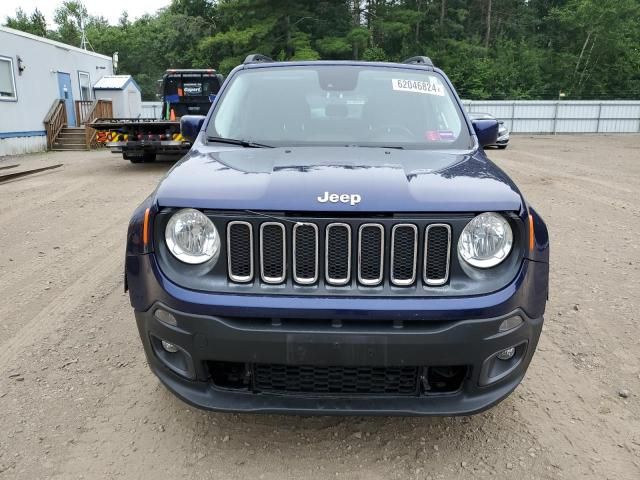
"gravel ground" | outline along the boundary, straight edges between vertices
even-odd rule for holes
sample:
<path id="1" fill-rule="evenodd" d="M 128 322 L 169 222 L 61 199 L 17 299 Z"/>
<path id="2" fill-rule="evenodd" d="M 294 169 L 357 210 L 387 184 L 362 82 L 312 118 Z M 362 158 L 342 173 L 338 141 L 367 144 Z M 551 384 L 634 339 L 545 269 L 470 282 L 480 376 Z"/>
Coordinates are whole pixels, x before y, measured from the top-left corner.
<path id="1" fill-rule="evenodd" d="M 507 150 L 488 154 L 512 175 L 546 220 L 552 236 L 552 287 L 543 336 L 524 383 L 505 401 L 489 411 L 473 417 L 448 418 L 304 417 L 215 414 L 192 409 L 164 390 L 146 366 L 128 299 L 122 292 L 122 267 L 126 226 L 133 208 L 147 196 L 172 163 L 132 165 L 106 152 L 45 154 L 0 159 L 0 167 L 19 162 L 22 169 L 64 162 L 63 168 L 0 184 L 0 478 L 23 479 L 127 478 L 300 479 L 348 478 L 353 479 L 581 478 L 637 480 L 640 476 L 640 241 L 640 136 L 515 136 Z"/>

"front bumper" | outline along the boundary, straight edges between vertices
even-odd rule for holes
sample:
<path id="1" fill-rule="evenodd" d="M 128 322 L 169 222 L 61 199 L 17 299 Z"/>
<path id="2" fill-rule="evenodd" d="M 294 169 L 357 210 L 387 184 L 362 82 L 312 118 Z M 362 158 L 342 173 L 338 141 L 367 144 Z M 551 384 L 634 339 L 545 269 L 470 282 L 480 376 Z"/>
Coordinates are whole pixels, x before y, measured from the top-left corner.
<path id="1" fill-rule="evenodd" d="M 121 153 L 126 152 L 134 155 L 137 153 L 142 154 L 146 151 L 159 152 L 187 152 L 191 146 L 190 142 L 184 141 L 165 140 L 161 141 L 155 140 L 144 140 L 142 141 L 129 141 L 107 142 L 103 144 L 105 147 L 110 148 L 112 153 Z"/>
<path id="2" fill-rule="evenodd" d="M 498 137 L 496 141 L 496 145 L 507 145 L 510 139 L 510 133 L 509 135 L 508 133 Z"/>
<path id="3" fill-rule="evenodd" d="M 498 327 L 506 317 L 482 320 L 465 320 L 442 324 L 429 328 L 398 330 L 381 328 L 377 330 L 318 328 L 308 329 L 283 325 L 258 326 L 247 320 L 198 316 L 172 310 L 161 304 L 157 304 L 147 312 L 136 312 L 137 323 L 150 367 L 166 387 L 184 401 L 200 408 L 221 411 L 275 413 L 330 414 L 459 415 L 477 413 L 490 407 L 506 397 L 521 381 L 534 353 L 543 323 L 542 317 L 531 319 L 517 312 L 525 321 L 512 331 L 498 334 Z M 469 367 L 461 387 L 454 392 L 406 396 L 382 395 L 317 395 L 305 393 L 255 393 L 250 387 L 228 388 L 217 386 L 210 380 L 206 362 L 212 360 L 228 362 L 289 365 L 376 366 L 416 365 L 427 366 L 464 365 Z M 157 319 L 154 314 L 158 309 L 171 312 L 177 320 L 177 326 L 171 326 Z M 511 346 L 518 346 L 516 355 L 509 361 L 496 360 L 495 354 Z M 160 339 L 170 342 L 180 349 L 178 354 L 167 354 L 160 345 Z M 165 357 L 179 354 L 183 359 L 177 366 Z"/>
<path id="4" fill-rule="evenodd" d="M 432 299 L 365 298 L 311 298 L 213 294 L 186 290 L 170 282 L 160 271 L 151 254 L 127 257 L 127 277 L 139 331 L 150 367 L 168 389 L 185 401 L 200 408 L 222 411 L 273 413 L 328 414 L 460 415 L 477 413 L 490 407 L 506 397 L 522 380 L 533 355 L 542 329 L 548 265 L 526 260 L 513 283 L 493 294 L 474 297 Z M 293 393 L 255 391 L 250 380 L 243 388 L 220 387 L 213 382 L 208 362 L 232 362 L 246 365 L 263 364 L 313 366 L 418 366 L 423 367 L 466 366 L 466 374 L 458 390 L 436 394 L 422 391 L 415 395 L 364 395 Z M 511 331 L 499 332 L 500 323 L 516 314 L 524 321 Z M 516 346 L 516 355 L 509 361 L 496 360 L 496 353 Z M 161 348 L 161 339 L 174 344 L 180 351 L 175 358 Z M 159 309 L 172 314 L 176 321 L 175 326 L 160 320 Z"/>

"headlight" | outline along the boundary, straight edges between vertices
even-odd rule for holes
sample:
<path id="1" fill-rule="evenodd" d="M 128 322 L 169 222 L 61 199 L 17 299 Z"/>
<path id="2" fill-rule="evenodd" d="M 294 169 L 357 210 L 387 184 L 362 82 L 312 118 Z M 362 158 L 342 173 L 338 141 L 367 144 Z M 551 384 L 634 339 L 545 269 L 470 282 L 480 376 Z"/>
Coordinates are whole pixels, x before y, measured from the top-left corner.
<path id="1" fill-rule="evenodd" d="M 511 228 L 507 220 L 499 214 L 489 212 L 480 214 L 471 220 L 464 228 L 458 242 L 458 252 L 460 257 L 469 264 L 478 268 L 490 268 L 498 265 L 509 255 L 513 244 L 513 236 Z"/>
<path id="2" fill-rule="evenodd" d="M 194 209 L 181 209 L 170 218 L 165 230 L 165 237 L 167 246 L 170 252 L 180 261 L 191 264 L 201 264 L 208 261 L 217 256 L 220 249 L 220 237 L 216 228 L 209 218 L 199 211 Z"/>

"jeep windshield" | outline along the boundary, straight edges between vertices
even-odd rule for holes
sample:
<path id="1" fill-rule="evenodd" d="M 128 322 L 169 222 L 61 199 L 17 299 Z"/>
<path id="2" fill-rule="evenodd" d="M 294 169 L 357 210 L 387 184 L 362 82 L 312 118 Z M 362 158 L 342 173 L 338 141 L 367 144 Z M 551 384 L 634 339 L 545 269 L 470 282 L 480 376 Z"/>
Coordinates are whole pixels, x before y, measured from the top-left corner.
<path id="1" fill-rule="evenodd" d="M 212 118 L 207 128 L 207 137 L 213 142 L 217 139 L 228 139 L 272 146 L 341 146 L 419 149 L 470 149 L 473 143 L 463 116 L 449 88 L 440 75 L 429 71 L 376 66 L 328 65 L 305 65 L 239 70 L 233 77 L 218 102 Z"/>

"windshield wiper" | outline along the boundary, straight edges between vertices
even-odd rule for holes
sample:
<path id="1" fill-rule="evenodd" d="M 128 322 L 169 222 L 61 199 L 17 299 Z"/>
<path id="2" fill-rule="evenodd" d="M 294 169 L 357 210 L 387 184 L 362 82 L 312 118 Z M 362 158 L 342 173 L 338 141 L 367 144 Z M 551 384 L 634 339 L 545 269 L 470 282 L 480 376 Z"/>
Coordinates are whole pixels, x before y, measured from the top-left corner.
<path id="1" fill-rule="evenodd" d="M 388 146 L 384 145 L 359 145 L 355 144 L 357 145 L 347 145 L 350 146 L 354 146 L 360 148 L 373 148 L 390 149 L 394 149 L 403 150 L 405 147 L 397 145 Z"/>
<path id="2" fill-rule="evenodd" d="M 273 146 L 269 145 L 252 142 L 240 139 L 236 139 L 220 137 L 207 137 L 207 141 L 236 145 L 238 145 L 247 148 L 274 148 Z"/>

